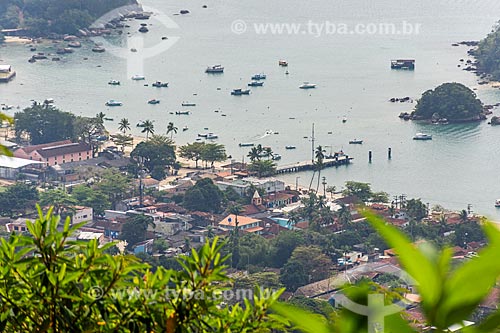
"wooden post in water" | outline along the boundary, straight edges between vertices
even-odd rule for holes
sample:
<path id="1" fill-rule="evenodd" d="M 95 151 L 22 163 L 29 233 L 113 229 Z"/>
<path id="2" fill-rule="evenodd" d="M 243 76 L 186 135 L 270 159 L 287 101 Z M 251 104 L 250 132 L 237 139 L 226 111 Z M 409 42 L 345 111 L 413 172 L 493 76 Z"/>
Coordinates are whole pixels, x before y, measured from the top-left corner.
<path id="1" fill-rule="evenodd" d="M 369 163 L 373 162 L 372 161 L 372 151 L 369 151 L 368 154 L 369 159 Z"/>
<path id="2" fill-rule="evenodd" d="M 390 160 L 392 157 L 392 150 L 389 146 L 388 151 L 388 159 Z"/>

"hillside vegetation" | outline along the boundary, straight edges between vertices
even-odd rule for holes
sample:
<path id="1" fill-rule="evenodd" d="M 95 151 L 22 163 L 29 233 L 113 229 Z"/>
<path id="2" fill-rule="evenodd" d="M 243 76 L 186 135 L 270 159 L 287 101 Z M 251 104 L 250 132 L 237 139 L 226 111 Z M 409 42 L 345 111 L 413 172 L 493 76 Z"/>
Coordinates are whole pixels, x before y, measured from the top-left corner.
<path id="1" fill-rule="evenodd" d="M 491 75 L 494 80 L 500 80 L 500 25 L 498 25 L 485 39 L 481 40 L 479 44 L 477 49 L 472 52 L 472 53 L 476 58 L 478 62 L 478 68 L 480 71 Z"/>
<path id="2" fill-rule="evenodd" d="M 75 34 L 79 29 L 88 27 L 97 19 L 109 11 L 122 6 L 136 3 L 136 0 L 30 0 L 2 0 L 0 3 L 0 27 L 5 28 L 26 28 L 29 35 L 37 36 L 45 36 L 51 33 L 62 34 Z"/>

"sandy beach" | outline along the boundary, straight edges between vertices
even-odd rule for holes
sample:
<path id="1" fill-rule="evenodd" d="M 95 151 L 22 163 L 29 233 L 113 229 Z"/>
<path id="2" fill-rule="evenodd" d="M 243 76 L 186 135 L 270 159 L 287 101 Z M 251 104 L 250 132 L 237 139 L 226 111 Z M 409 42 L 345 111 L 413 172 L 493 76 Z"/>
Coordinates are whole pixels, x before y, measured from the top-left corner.
<path id="1" fill-rule="evenodd" d="M 10 44 L 28 44 L 33 42 L 31 39 L 27 38 L 10 36 L 6 36 L 4 42 Z"/>

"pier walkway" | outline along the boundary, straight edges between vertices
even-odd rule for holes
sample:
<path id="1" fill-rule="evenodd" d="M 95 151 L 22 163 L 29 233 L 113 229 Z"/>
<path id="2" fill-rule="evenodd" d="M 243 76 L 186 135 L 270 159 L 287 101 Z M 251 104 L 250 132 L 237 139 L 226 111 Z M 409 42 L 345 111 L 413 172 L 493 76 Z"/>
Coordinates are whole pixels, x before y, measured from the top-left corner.
<path id="1" fill-rule="evenodd" d="M 314 166 L 313 161 L 309 160 L 308 161 L 298 162 L 294 164 L 290 164 L 277 167 L 276 172 L 278 174 L 291 173 L 304 171 L 313 170 Z M 344 156 L 340 156 L 330 159 L 325 159 L 323 162 L 323 168 L 336 167 L 342 165 L 348 165 L 354 159 L 346 155 L 342 155 Z"/>

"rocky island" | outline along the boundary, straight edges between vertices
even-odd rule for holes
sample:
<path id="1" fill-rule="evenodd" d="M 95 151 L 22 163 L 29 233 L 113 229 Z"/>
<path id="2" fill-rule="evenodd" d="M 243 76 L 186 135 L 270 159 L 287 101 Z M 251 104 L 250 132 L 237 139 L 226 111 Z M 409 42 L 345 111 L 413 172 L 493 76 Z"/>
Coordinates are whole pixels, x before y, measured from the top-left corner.
<path id="1" fill-rule="evenodd" d="M 416 120 L 427 121 L 435 123 L 454 123 L 486 120 L 486 113 L 481 102 L 472 90 L 460 83 L 445 83 L 432 90 L 427 90 L 418 101 L 414 111 L 411 113 L 403 113 L 398 117 L 408 120 Z"/>

